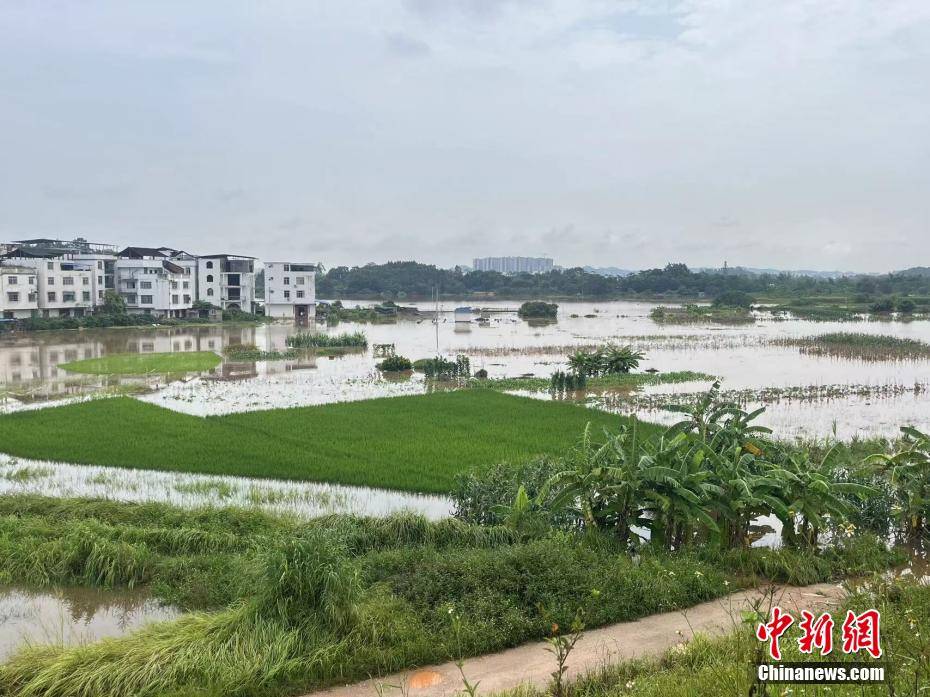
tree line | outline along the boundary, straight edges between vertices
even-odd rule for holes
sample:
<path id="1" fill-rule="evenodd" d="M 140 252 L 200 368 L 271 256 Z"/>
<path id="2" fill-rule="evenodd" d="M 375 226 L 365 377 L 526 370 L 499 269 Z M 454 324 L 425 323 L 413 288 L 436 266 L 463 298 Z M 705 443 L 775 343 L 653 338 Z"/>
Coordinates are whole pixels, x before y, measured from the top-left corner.
<path id="1" fill-rule="evenodd" d="M 786 296 L 829 295 L 845 294 L 857 296 L 930 294 L 930 273 L 911 272 L 826 278 L 793 275 L 788 273 L 768 274 L 749 274 L 738 270 L 694 271 L 681 263 L 671 263 L 662 268 L 644 270 L 624 277 L 609 277 L 587 272 L 581 268 L 560 269 L 541 274 L 524 273 L 509 275 L 487 271 L 465 271 L 460 268 L 444 269 L 411 260 L 351 267 L 341 266 L 330 269 L 317 279 L 317 295 L 321 298 L 357 297 L 361 298 L 428 299 L 437 286 L 442 296 L 459 297 L 486 294 L 504 298 L 529 298 L 548 297 L 604 299 L 640 295 L 672 295 L 713 298 L 729 292 Z"/>

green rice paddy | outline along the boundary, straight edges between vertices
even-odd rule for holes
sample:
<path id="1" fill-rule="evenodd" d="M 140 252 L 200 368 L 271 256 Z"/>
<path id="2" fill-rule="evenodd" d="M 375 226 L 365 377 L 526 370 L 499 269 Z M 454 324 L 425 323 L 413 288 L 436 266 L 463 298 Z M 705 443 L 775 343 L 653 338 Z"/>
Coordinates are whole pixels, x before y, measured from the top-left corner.
<path id="1" fill-rule="evenodd" d="M 113 398 L 0 416 L 0 451 L 19 457 L 95 465 L 328 482 L 432 493 L 449 492 L 454 474 L 477 465 L 508 461 L 522 462 L 539 455 L 562 454 L 575 443 L 587 423 L 616 430 L 622 417 L 566 403 L 549 402 L 502 394 L 492 390 L 467 390 L 306 407 L 270 410 L 204 418 L 183 414 L 130 398 Z"/>
<path id="2" fill-rule="evenodd" d="M 209 370 L 217 366 L 222 360 L 217 354 L 210 351 L 138 354 L 118 354 L 60 364 L 59 367 L 69 372 L 102 375 L 133 375 L 182 373 Z"/>

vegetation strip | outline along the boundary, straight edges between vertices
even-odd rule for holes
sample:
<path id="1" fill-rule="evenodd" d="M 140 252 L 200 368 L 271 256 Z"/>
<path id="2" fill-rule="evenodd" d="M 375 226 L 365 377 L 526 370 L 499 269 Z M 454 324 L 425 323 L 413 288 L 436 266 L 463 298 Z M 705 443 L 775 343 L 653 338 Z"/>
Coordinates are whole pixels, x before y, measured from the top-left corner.
<path id="1" fill-rule="evenodd" d="M 65 363 L 58 366 L 68 372 L 101 375 L 139 375 L 155 373 L 160 374 L 195 372 L 209 370 L 217 366 L 222 360 L 217 354 L 210 351 L 198 351 L 196 352 L 178 352 L 139 354 L 117 354 Z"/>
<path id="2" fill-rule="evenodd" d="M 917 340 L 892 336 L 861 333 L 835 332 L 812 337 L 798 338 L 790 338 L 774 342 L 789 346 L 797 346 L 804 353 L 873 361 L 914 360 L 930 358 L 930 344 Z"/>
<path id="3" fill-rule="evenodd" d="M 0 669 L 0 694 L 42 694 L 48 697 L 84 694 L 106 697 L 130 694 L 249 694 L 284 695 L 450 659 L 484 654 L 548 636 L 553 623 L 569 627 L 579 607 L 586 607 L 585 623 L 591 628 L 692 606 L 759 582 L 759 569 L 774 581 L 806 584 L 885 567 L 895 559 L 870 538 L 855 539 L 822 555 L 806 550 L 745 550 L 737 556 L 710 549 L 691 549 L 672 554 L 645 547 L 635 560 L 607 535 L 569 535 L 558 531 L 529 537 L 511 527 L 470 525 L 453 518 L 434 523 L 406 514 L 378 520 L 336 515 L 305 522 L 233 509 L 187 511 L 164 505 L 11 496 L 0 498 L 0 573 L 6 581 L 37 584 L 72 583 L 100 586 L 150 585 L 158 597 L 195 612 L 124 636 L 79 647 L 41 646 L 26 648 Z"/>
<path id="4" fill-rule="evenodd" d="M 699 635 L 703 637 L 728 633 L 739 612 L 750 610 L 767 595 L 762 588 L 739 592 L 680 611 L 652 615 L 635 621 L 611 625 L 581 634 L 569 657 L 570 677 L 579 676 L 603 667 L 605 663 L 638 658 L 642 661 L 659 658 L 668 650 Z M 482 695 L 491 695 L 504 690 L 538 690 L 539 697 L 551 697 L 552 670 L 557 666 L 550 641 L 543 641 L 464 661 L 461 673 L 456 661 L 422 669 L 428 674 L 436 673 L 441 679 L 431 687 L 430 697 L 451 697 L 463 694 L 462 672 L 471 683 L 480 683 Z M 799 613 L 801 609 L 819 612 L 834 609 L 842 600 L 843 594 L 835 584 L 816 584 L 802 587 L 778 587 L 775 597 L 783 610 Z M 378 685 L 405 685 L 412 677 L 409 671 L 327 690 L 326 697 L 368 697 L 379 694 Z"/>
<path id="5" fill-rule="evenodd" d="M 572 444 L 589 420 L 598 428 L 616 428 L 624 418 L 569 404 L 548 402 L 502 394 L 492 390 L 465 390 L 454 392 L 245 413 L 204 418 L 186 415 L 129 398 L 113 398 L 0 416 L 0 441 L 3 453 L 31 459 L 136 468 L 317 481 L 435 493 L 449 492 L 455 474 L 474 466 L 501 461 L 522 462 L 542 454 L 560 454 Z"/>
<path id="6" fill-rule="evenodd" d="M 689 643 L 677 645 L 660 657 L 645 657 L 596 668 L 566 685 L 566 694 L 575 697 L 690 697 L 697 695 L 735 695 L 766 694 L 753 684 L 754 673 L 748 669 L 748 665 L 771 661 L 761 654 L 765 646 L 754 636 L 755 622 L 734 615 L 731 635 L 721 638 L 699 636 Z M 881 614 L 881 639 L 887 653 L 888 683 L 883 685 L 775 685 L 769 694 L 832 695 L 839 697 L 884 697 L 891 694 L 916 695 L 930 682 L 930 635 L 922 628 L 930 614 L 930 586 L 905 579 L 891 580 L 883 579 L 858 585 L 832 617 L 845 617 L 847 609 L 857 613 L 874 606 Z M 817 665 L 818 659 L 798 650 L 800 631 L 795 623 L 781 639 L 782 661 Z M 547 697 L 549 691 L 531 686 L 501 693 L 496 697 Z M 865 654 L 844 654 L 835 647 L 825 661 L 847 663 L 864 661 Z M 763 614 L 768 611 L 769 602 L 760 607 Z"/>

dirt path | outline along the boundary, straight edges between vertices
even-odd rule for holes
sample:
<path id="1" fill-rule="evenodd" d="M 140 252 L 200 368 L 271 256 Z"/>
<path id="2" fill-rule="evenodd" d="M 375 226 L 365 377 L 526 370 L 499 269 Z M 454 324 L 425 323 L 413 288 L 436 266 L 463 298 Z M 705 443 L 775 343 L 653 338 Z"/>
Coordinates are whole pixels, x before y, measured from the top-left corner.
<path id="1" fill-rule="evenodd" d="M 634 621 L 621 623 L 586 632 L 570 655 L 568 677 L 574 677 L 608 663 L 636 658 L 660 656 L 676 644 L 690 640 L 694 634 L 721 635 L 731 631 L 740 620 L 740 610 L 749 608 L 754 600 L 764 599 L 768 608 L 768 598 L 762 589 L 739 592 L 683 610 L 650 616 Z M 485 695 L 526 684 L 545 687 L 555 666 L 554 659 L 545 642 L 537 642 L 466 660 L 464 670 L 470 682 L 480 681 L 480 693 Z M 450 662 L 313 693 L 313 697 L 378 697 L 377 685 L 382 684 L 385 695 L 401 697 L 400 684 L 413 697 L 451 697 L 462 690 L 461 676 L 455 664 Z M 815 612 L 839 605 L 844 593 L 836 584 L 817 584 L 804 587 L 778 587 L 774 596 L 775 603 L 792 612 L 807 609 Z"/>

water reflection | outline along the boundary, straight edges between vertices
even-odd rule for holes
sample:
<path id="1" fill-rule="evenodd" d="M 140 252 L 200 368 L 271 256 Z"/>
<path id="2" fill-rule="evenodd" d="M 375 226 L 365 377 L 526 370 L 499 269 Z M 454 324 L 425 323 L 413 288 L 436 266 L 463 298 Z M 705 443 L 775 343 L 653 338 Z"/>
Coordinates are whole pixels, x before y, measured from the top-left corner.
<path id="1" fill-rule="evenodd" d="M 797 348 L 772 343 L 780 339 L 838 331 L 854 331 L 930 341 L 930 322 L 813 322 L 789 318 L 775 320 L 762 315 L 753 325 L 727 326 L 694 324 L 682 326 L 656 324 L 648 315 L 655 303 L 627 302 L 560 303 L 558 322 L 534 326 L 511 313 L 517 303 L 481 301 L 486 311 L 468 321 L 455 321 L 452 311 L 458 303 L 445 303 L 438 325 L 426 320 L 400 320 L 395 323 L 343 323 L 329 331 L 364 331 L 370 343 L 394 343 L 397 353 L 413 359 L 434 356 L 437 350 L 444 355 L 469 354 L 473 370 L 486 369 L 491 378 L 525 375 L 547 376 L 566 367 L 566 353 L 579 346 L 596 346 L 610 340 L 644 348 L 648 355 L 641 368 L 662 371 L 695 370 L 722 376 L 724 390 L 833 385 L 910 386 L 928 381 L 930 360 L 879 363 L 801 354 Z M 312 356 L 283 361 L 245 362 L 225 359 L 217 369 L 205 375 L 181 380 L 156 377 L 111 379 L 68 375 L 57 366 L 67 360 L 133 351 L 143 352 L 213 350 L 220 354 L 234 346 L 255 346 L 265 351 L 284 350 L 287 336 L 302 329 L 292 324 L 97 330 L 28 334 L 0 339 L 0 402 L 4 388 L 15 401 L 7 402 L 7 411 L 25 402 L 86 394 L 104 388 L 152 392 L 143 398 L 167 407 L 200 415 L 420 393 L 426 389 L 418 375 L 404 381 L 388 380 L 377 371 L 370 351 L 338 357 Z M 856 394 L 801 406 L 802 427 L 807 435 L 829 435 L 835 417 L 840 433 L 892 435 L 905 420 L 930 428 L 930 395 L 925 391 L 902 398 L 864 399 Z M 662 385 L 649 390 L 660 395 L 704 388 L 693 385 Z M 435 309 L 427 302 L 417 305 L 427 313 Z M 780 404 L 769 411 L 789 408 Z"/>
<path id="2" fill-rule="evenodd" d="M 102 638 L 120 636 L 131 632 L 150 622 L 171 619 L 180 614 L 176 609 L 163 605 L 150 597 L 145 589 L 101 589 L 76 587 L 42 590 L 32 590 L 17 586 L 0 586 L 0 661 L 5 660 L 22 647 L 39 644 L 73 645 L 88 643 Z"/>

